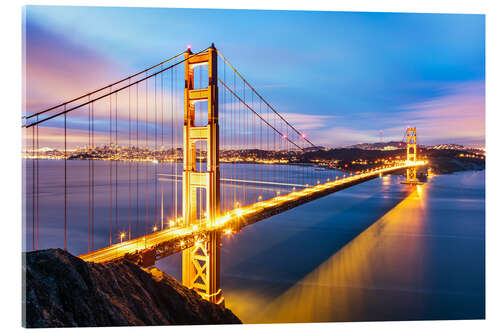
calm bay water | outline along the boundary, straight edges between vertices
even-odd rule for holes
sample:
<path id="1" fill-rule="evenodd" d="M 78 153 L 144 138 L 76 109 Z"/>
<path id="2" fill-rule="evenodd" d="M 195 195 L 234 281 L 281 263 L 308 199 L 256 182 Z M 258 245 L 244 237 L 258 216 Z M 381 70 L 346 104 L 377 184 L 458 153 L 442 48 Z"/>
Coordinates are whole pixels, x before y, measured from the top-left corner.
<path id="1" fill-rule="evenodd" d="M 485 285 L 485 172 L 481 171 L 435 176 L 422 186 L 410 187 L 400 184 L 401 178 L 394 175 L 373 180 L 298 207 L 245 228 L 239 233 L 223 237 L 221 261 L 221 282 L 227 306 L 246 323 L 430 319 L 468 319 L 484 317 Z M 40 218 L 40 247 L 61 247 L 61 197 L 61 161 L 43 161 L 45 167 L 41 169 Z M 87 161 L 70 161 L 81 168 L 72 168 L 70 209 L 72 218 L 68 234 L 71 252 L 77 254 L 86 252 L 88 245 L 88 179 L 81 176 L 86 174 Z M 96 197 L 95 248 L 106 244 L 108 238 L 109 194 L 106 189 L 108 168 L 105 162 L 96 160 Z M 129 164 L 121 162 L 118 172 L 116 232 L 128 226 L 128 176 Z M 31 181 L 27 176 L 25 208 L 26 236 L 23 248 L 31 251 Z M 180 280 L 180 254 L 158 261 L 157 266 Z M 146 196 L 142 185 L 136 195 L 129 198 L 140 201 L 132 215 L 144 221 Z M 272 196 L 275 188 L 253 187 L 248 196 L 260 193 Z M 143 164 L 140 174 L 147 168 L 150 177 L 154 175 L 154 165 Z M 165 181 L 165 193 L 173 193 L 172 181 Z M 140 234 L 145 224 L 132 225 L 135 233 Z M 252 175 L 253 166 L 245 165 L 246 175 Z M 297 179 L 292 169 L 285 180 Z M 264 170 L 268 180 L 272 180 L 273 172 Z M 27 162 L 26 175 L 32 173 Z M 235 192 L 239 186 L 231 185 Z"/>

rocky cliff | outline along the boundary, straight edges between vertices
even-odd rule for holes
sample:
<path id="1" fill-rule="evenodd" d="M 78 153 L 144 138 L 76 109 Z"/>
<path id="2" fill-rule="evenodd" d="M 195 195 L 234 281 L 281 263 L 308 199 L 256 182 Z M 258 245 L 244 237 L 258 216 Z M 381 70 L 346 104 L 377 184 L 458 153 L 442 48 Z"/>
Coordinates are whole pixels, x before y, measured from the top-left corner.
<path id="1" fill-rule="evenodd" d="M 195 292 L 179 284 L 175 279 L 156 269 L 146 271 L 129 262 L 100 264 L 85 262 L 60 249 L 51 249 L 25 253 L 23 259 L 23 324 L 27 327 L 101 326 L 207 324 L 242 323 L 229 309 L 205 301 Z"/>

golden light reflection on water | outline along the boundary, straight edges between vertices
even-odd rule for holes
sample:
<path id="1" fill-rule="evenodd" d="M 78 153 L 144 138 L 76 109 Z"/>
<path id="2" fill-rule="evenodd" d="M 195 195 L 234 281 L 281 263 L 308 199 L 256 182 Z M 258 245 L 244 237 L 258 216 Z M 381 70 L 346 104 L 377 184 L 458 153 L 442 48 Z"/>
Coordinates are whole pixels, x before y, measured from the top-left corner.
<path id="1" fill-rule="evenodd" d="M 389 174 L 382 177 L 382 185 L 387 186 L 391 184 L 391 175 Z"/>
<path id="2" fill-rule="evenodd" d="M 347 321 L 368 319 L 364 317 L 367 306 L 383 306 L 383 300 L 374 297 L 381 290 L 416 288 L 422 279 L 422 267 L 425 262 L 425 250 L 423 250 L 421 234 L 426 218 L 425 186 L 418 185 L 404 200 L 296 284 L 274 299 L 261 293 L 249 290 L 233 293 L 228 299 L 228 307 L 246 323 Z M 390 299 L 392 303 L 402 307 L 410 306 L 411 299 L 402 298 L 397 300 Z"/>

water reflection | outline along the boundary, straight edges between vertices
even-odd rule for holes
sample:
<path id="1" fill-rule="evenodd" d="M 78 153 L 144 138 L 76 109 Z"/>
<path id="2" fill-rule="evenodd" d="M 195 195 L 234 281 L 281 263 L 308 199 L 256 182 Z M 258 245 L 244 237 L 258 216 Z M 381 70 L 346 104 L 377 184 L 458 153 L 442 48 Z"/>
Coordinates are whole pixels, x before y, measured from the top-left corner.
<path id="1" fill-rule="evenodd" d="M 247 318 L 247 322 L 307 322 L 330 321 L 349 321 L 359 319 L 360 304 L 364 304 L 367 293 L 372 293 L 381 288 L 392 288 L 413 279 L 418 273 L 418 261 L 422 254 L 419 250 L 420 237 L 407 237 L 408 233 L 418 233 L 425 219 L 425 203 L 423 189 L 419 187 L 397 206 L 372 225 L 295 285 L 269 304 L 253 318 Z M 395 285 L 387 286 L 388 280 L 396 270 L 404 266 L 409 261 L 415 261 L 417 265 L 407 265 L 411 268 L 403 272 L 403 281 L 394 281 Z M 244 300 L 256 299 L 249 295 Z M 405 237 L 399 237 L 401 232 L 405 233 Z"/>
<path id="2" fill-rule="evenodd" d="M 453 251 L 457 252 L 457 245 L 465 242 L 478 256 L 482 252 L 474 251 L 485 244 L 481 237 L 460 237 L 430 233 L 427 185 L 419 185 L 401 202 L 298 282 L 276 297 L 258 289 L 233 291 L 228 298 L 228 306 L 246 323 L 309 322 L 342 321 L 479 318 L 484 317 L 484 287 L 481 280 L 484 276 L 484 268 L 480 263 L 485 257 L 477 257 L 479 264 L 472 268 L 473 273 L 459 273 L 464 268 L 456 262 Z M 446 252 L 440 254 L 436 249 Z"/>

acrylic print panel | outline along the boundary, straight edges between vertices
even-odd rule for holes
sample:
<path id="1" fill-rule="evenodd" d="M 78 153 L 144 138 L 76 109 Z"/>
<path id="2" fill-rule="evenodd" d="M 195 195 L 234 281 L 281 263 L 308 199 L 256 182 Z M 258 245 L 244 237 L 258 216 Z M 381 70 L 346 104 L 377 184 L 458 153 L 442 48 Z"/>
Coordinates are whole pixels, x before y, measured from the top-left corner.
<path id="1" fill-rule="evenodd" d="M 478 319 L 485 318 L 485 66 L 484 14 L 432 14 L 51 6 L 27 6 L 23 9 L 25 90 L 23 117 L 23 326 L 30 327 L 155 325 Z"/>

